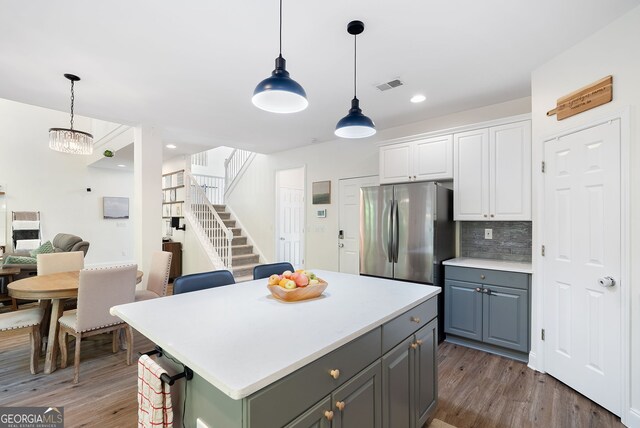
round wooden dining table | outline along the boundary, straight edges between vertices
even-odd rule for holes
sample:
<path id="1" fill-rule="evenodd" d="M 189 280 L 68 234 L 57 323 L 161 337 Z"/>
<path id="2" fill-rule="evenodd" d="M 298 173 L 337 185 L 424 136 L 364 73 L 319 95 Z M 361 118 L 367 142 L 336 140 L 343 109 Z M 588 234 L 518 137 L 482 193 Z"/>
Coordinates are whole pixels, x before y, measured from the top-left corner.
<path id="1" fill-rule="evenodd" d="M 9 296 L 16 299 L 51 301 L 51 314 L 50 318 L 45 361 L 44 373 L 49 374 L 57 369 L 58 335 L 59 328 L 58 324 L 58 320 L 62 315 L 64 308 L 64 300 L 72 298 L 77 298 L 78 294 L 79 276 L 79 271 L 72 271 L 45 275 L 33 276 L 12 282 L 8 286 Z M 143 271 L 137 271 L 136 280 L 137 283 L 141 282 L 143 275 Z"/>

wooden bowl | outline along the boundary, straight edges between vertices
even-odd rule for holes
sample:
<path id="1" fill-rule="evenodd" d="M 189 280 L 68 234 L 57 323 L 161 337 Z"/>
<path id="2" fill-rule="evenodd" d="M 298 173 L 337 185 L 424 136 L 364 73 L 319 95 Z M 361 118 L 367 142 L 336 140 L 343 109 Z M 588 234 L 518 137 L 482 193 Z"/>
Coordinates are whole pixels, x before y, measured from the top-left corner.
<path id="1" fill-rule="evenodd" d="M 283 301 L 292 302 L 310 299 L 320 296 L 329 284 L 327 282 L 319 278 L 317 278 L 319 282 L 318 284 L 309 285 L 305 287 L 300 287 L 293 289 L 286 289 L 278 285 L 269 285 L 267 286 L 272 295 L 276 298 Z"/>

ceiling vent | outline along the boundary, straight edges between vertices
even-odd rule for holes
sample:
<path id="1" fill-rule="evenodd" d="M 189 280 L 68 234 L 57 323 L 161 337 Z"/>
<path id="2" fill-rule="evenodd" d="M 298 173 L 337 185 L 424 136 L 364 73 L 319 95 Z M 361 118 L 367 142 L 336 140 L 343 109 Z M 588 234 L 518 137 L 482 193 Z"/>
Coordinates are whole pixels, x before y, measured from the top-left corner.
<path id="1" fill-rule="evenodd" d="M 396 79 L 391 81 L 377 85 L 376 86 L 380 91 L 384 91 L 398 87 L 403 85 L 403 82 L 398 79 Z"/>

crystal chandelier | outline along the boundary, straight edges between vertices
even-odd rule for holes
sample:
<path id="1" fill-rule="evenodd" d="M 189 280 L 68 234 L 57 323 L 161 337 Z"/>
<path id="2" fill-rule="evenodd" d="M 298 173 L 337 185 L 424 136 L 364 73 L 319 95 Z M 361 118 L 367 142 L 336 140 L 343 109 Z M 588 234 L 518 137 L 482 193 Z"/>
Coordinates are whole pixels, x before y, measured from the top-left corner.
<path id="1" fill-rule="evenodd" d="M 91 155 L 93 151 L 93 137 L 91 134 L 73 129 L 74 119 L 74 82 L 79 81 L 80 77 L 70 74 L 64 74 L 64 77 L 71 81 L 71 91 L 70 128 L 51 128 L 49 131 L 49 148 L 60 152 L 74 154 Z"/>

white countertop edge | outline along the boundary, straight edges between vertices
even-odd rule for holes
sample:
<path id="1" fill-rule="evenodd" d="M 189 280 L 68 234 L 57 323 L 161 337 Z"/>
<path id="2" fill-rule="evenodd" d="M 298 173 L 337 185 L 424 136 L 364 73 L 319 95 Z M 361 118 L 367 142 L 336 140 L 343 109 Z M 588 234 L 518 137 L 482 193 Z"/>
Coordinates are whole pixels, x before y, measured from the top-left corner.
<path id="1" fill-rule="evenodd" d="M 531 274 L 533 273 L 532 264 L 525 262 L 519 262 L 499 260 L 474 258 L 462 257 L 451 259 L 443 262 L 444 265 L 463 267 L 486 269 Z"/>
<path id="2" fill-rule="evenodd" d="M 190 358 L 171 346 L 166 344 L 151 332 L 142 330 L 136 330 L 149 339 L 181 363 L 188 367 L 201 377 L 226 395 L 235 400 L 240 400 L 279 380 L 323 356 L 324 356 L 357 338 L 380 326 L 435 296 L 441 292 L 440 287 L 427 295 L 397 310 L 385 317 L 345 337 L 318 351 L 303 358 L 279 371 L 274 373 L 243 388 L 233 389 L 212 375 L 205 368 L 193 363 Z M 110 310 L 111 315 L 117 316 L 129 324 L 133 321 L 118 311 L 118 306 L 114 306 Z"/>

